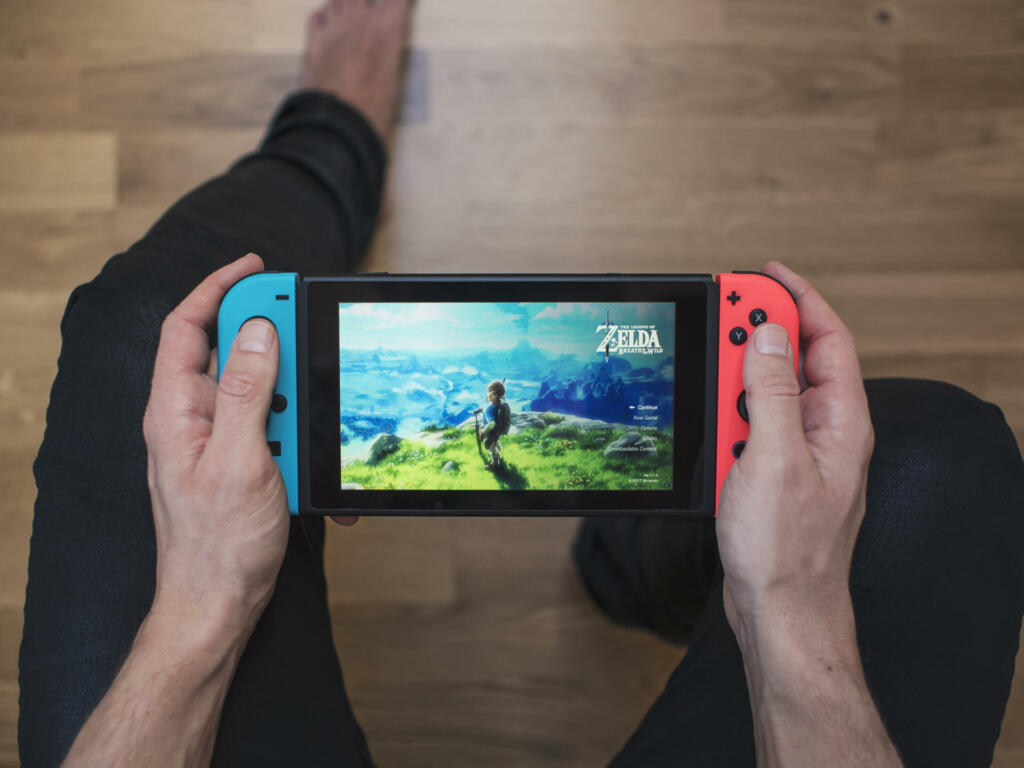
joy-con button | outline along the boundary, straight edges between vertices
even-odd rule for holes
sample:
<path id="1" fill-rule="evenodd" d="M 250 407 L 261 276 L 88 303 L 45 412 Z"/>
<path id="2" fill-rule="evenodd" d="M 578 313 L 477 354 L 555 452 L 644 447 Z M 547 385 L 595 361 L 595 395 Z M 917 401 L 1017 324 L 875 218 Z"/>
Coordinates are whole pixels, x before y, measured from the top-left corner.
<path id="1" fill-rule="evenodd" d="M 725 298 L 730 302 L 732 306 L 735 306 L 737 302 L 741 300 L 741 296 L 734 290 L 733 290 L 730 295 Z"/>
<path id="2" fill-rule="evenodd" d="M 281 394 L 274 394 L 270 406 L 271 411 L 277 413 L 281 413 L 287 408 L 288 402 L 285 396 Z"/>
<path id="3" fill-rule="evenodd" d="M 745 329 L 741 327 L 735 327 L 730 331 L 729 336 L 730 341 L 735 345 L 742 345 L 747 339 L 747 333 Z"/>
<path id="4" fill-rule="evenodd" d="M 281 441 L 268 441 L 268 447 L 270 451 L 272 456 L 277 457 L 281 456 Z"/>
<path id="5" fill-rule="evenodd" d="M 749 416 L 746 402 L 745 391 L 741 392 L 737 401 L 737 408 L 740 416 L 744 421 L 749 423 Z"/>
<path id="6" fill-rule="evenodd" d="M 767 314 L 763 309 L 757 308 L 750 312 L 749 317 L 750 324 L 756 327 L 767 321 Z"/>
<path id="7" fill-rule="evenodd" d="M 738 441 L 732 445 L 732 453 L 735 459 L 739 459 L 746 445 L 746 441 Z"/>

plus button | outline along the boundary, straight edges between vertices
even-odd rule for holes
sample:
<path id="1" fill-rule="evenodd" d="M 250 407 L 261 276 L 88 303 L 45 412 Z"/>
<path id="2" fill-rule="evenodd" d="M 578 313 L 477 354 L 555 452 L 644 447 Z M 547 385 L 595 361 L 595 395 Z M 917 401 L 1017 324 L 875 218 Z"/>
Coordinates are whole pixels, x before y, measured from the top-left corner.
<path id="1" fill-rule="evenodd" d="M 737 294 L 735 290 L 733 290 L 730 295 L 726 297 L 729 302 L 734 306 L 735 306 L 737 302 L 742 298 Z"/>

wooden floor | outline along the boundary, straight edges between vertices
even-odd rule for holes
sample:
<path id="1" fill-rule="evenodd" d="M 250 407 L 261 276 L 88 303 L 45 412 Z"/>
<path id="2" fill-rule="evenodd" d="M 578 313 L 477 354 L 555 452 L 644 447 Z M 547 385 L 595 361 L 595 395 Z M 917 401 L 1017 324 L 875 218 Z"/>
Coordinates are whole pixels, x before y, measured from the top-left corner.
<path id="1" fill-rule="evenodd" d="M 1024 435 L 1024 334 L 1018 312 L 1024 298 L 1024 3 L 1020 0 L 565 0 L 419 0 L 406 114 L 394 148 L 392 211 L 374 246 L 369 267 L 394 271 L 712 271 L 755 267 L 777 257 L 811 277 L 856 332 L 866 375 L 908 375 L 948 379 L 1001 406 L 1019 438 Z M 294 83 L 307 0 L 88 0 L 5 0 L 0 9 L 0 350 L 0 765 L 16 765 L 16 662 L 34 490 L 31 473 L 58 349 L 57 326 L 68 291 L 140 234 L 171 201 L 254 145 L 274 104 Z M 353 702 L 382 766 L 594 765 L 609 757 L 628 735 L 681 655 L 646 635 L 609 627 L 585 599 L 566 559 L 572 520 L 365 520 L 330 537 L 328 563 L 336 635 Z M 997 752 L 997 766 L 1024 766 L 1024 683 L 1017 682 Z"/>

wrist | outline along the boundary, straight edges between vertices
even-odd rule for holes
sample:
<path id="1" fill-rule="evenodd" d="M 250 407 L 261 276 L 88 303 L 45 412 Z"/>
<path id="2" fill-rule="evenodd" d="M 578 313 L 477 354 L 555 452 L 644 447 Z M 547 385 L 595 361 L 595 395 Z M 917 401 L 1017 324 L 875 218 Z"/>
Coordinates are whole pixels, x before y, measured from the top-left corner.
<path id="1" fill-rule="evenodd" d="M 839 681 L 857 678 L 862 674 L 852 604 L 848 591 L 844 589 L 841 594 L 821 603 L 821 607 L 809 607 L 806 601 L 767 600 L 737 622 L 736 636 L 752 686 L 760 695 L 776 697 L 806 697 L 810 686 L 815 688 L 818 681 L 830 681 L 830 687 Z"/>
<path id="2" fill-rule="evenodd" d="M 251 616 L 230 601 L 209 601 L 200 606 L 169 598 L 158 589 L 152 605 L 138 635 L 145 642 L 156 641 L 182 651 L 182 655 L 197 654 L 209 657 L 240 655 L 254 627 L 259 614 Z"/>
<path id="3" fill-rule="evenodd" d="M 193 565 L 188 568 L 167 566 L 157 571 L 155 595 L 150 613 L 165 616 L 200 629 L 212 629 L 226 636 L 248 636 L 256 625 L 273 592 L 274 582 L 267 584 L 255 584 L 248 580 L 234 578 L 235 574 L 225 574 L 223 569 L 200 569 Z"/>

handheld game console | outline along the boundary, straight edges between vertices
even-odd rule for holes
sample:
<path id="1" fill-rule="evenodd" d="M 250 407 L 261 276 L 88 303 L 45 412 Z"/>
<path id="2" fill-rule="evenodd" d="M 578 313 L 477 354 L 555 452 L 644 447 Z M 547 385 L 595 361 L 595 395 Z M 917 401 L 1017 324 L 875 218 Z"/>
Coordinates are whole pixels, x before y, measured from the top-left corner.
<path id="1" fill-rule="evenodd" d="M 234 337 L 245 321 L 258 316 L 273 322 L 280 339 L 280 366 L 267 424 L 267 444 L 283 475 L 291 514 L 510 515 L 714 514 L 724 479 L 743 449 L 749 430 L 742 373 L 745 344 L 757 326 L 768 321 L 784 326 L 798 349 L 798 315 L 795 299 L 780 282 L 757 272 L 735 272 L 716 275 L 359 275 L 305 278 L 293 273 L 258 273 L 239 282 L 225 296 L 218 317 L 218 364 L 222 372 Z"/>

